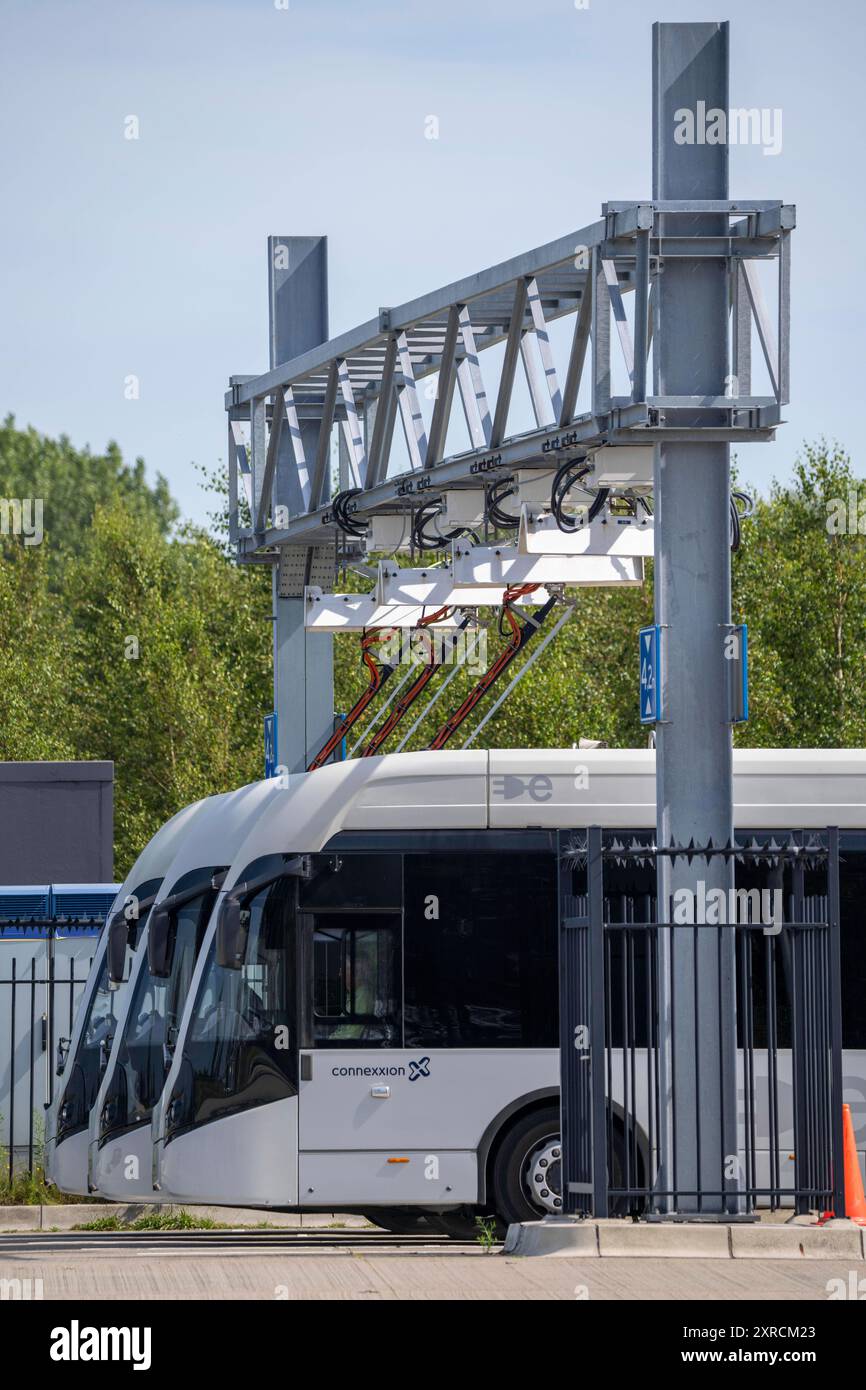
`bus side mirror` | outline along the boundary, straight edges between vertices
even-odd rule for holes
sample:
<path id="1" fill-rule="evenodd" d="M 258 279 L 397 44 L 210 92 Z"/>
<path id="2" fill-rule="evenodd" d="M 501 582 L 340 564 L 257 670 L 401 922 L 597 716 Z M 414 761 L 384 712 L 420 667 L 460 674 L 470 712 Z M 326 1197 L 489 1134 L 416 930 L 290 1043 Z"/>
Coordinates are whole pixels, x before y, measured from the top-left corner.
<path id="1" fill-rule="evenodd" d="M 148 965 L 151 976 L 155 978 L 163 978 L 169 975 L 171 925 L 172 920 L 170 911 L 164 905 L 157 905 L 151 909 L 148 925 L 147 942 Z"/>
<path id="2" fill-rule="evenodd" d="M 246 952 L 248 929 L 248 914 L 242 910 L 240 902 L 229 894 L 222 903 L 216 928 L 216 960 L 218 965 L 224 968 L 239 970 L 242 966 Z"/>
<path id="3" fill-rule="evenodd" d="M 109 984 L 113 988 L 117 988 L 123 983 L 128 937 L 128 929 L 129 925 L 122 910 L 112 917 L 108 927 L 107 960 L 107 967 Z"/>

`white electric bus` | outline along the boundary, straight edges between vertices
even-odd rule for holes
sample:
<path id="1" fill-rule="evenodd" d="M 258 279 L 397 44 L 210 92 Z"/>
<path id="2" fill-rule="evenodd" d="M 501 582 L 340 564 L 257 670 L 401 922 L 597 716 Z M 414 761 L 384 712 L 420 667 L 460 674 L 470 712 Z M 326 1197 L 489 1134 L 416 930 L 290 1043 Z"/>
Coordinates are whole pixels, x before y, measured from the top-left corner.
<path id="1" fill-rule="evenodd" d="M 151 1167 L 151 1114 L 161 1093 L 197 955 L 222 878 L 231 863 L 238 843 L 246 836 L 277 793 L 275 782 L 260 782 L 208 799 L 198 814 L 191 818 L 177 842 L 146 920 L 141 927 L 106 1066 L 89 1117 L 88 1191 L 115 1200 L 154 1200 Z"/>
<path id="2" fill-rule="evenodd" d="M 78 1004 L 71 1039 L 59 1038 L 54 1096 L 46 1115 L 45 1164 L 46 1176 L 64 1192 L 87 1195 L 88 1143 L 89 1118 L 108 1059 L 125 986 L 109 979 L 108 943 L 110 932 L 106 928 L 98 941 L 85 986 Z M 120 919 L 126 947 L 120 975 L 126 979 L 146 915 L 183 836 L 214 798 L 193 803 L 173 816 L 150 840 L 123 883 L 108 914 L 107 923 Z M 136 905 L 134 914 L 124 915 L 131 898 Z"/>
<path id="3" fill-rule="evenodd" d="M 408 1230 L 421 1212 L 446 1225 L 481 1209 L 509 1223 L 558 1210 L 557 830 L 597 825 L 609 830 L 651 831 L 655 824 L 655 754 L 647 750 L 445 750 L 344 762 L 288 778 L 236 848 L 202 943 L 162 1096 L 153 1108 L 153 1176 L 157 1195 L 193 1202 L 299 1209 L 367 1211 L 381 1225 Z M 866 1134 L 866 750 L 737 750 L 734 756 L 735 823 L 739 832 L 822 829 L 832 823 L 842 830 L 842 914 L 844 1097 L 850 1104 L 861 1151 Z M 792 1141 L 788 1119 L 779 1138 L 783 1179 Z M 100 1164 L 99 1190 L 129 1191 L 112 1185 Z M 127 1110 L 121 1128 L 139 1118 Z"/>

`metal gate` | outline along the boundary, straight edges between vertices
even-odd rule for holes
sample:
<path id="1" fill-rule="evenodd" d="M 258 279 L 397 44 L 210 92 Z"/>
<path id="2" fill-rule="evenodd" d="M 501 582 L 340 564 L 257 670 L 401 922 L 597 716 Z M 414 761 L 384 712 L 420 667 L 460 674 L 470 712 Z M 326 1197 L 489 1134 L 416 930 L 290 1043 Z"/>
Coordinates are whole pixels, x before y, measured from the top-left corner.
<path id="1" fill-rule="evenodd" d="M 71 1037 L 75 1013 L 89 971 L 102 921 L 101 917 L 61 926 L 54 919 L 28 920 L 26 927 L 14 921 L 0 922 L 0 1143 L 5 1177 L 11 1179 L 14 1171 L 41 1165 L 45 1108 L 52 1102 L 55 1079 L 57 1039 Z"/>
<path id="2" fill-rule="evenodd" d="M 792 1206 L 796 1212 L 830 1209 L 844 1216 L 838 831 L 785 835 L 783 845 L 768 835 L 754 836 L 744 845 L 657 848 L 637 834 L 628 843 L 595 827 L 586 832 L 559 833 L 561 1083 L 564 1211 L 570 1214 L 660 1216 L 688 1207 L 698 1217 L 723 1209 L 727 1217 L 749 1217 L 757 1206 Z M 700 1150 L 700 1116 L 677 1113 L 675 1075 L 669 1083 L 670 1104 L 663 1100 L 660 985 L 671 958 L 669 933 L 687 933 L 696 944 L 699 926 L 658 923 L 654 890 L 656 864 L 660 855 L 710 858 L 719 854 L 735 861 L 738 884 L 775 883 L 785 909 L 777 926 L 761 916 L 733 923 L 736 959 L 736 1058 L 738 1105 L 734 1163 L 719 1154 L 718 1185 L 688 1190 L 678 1187 L 675 1158 L 677 1125 L 691 1125 Z M 701 1017 L 695 1001 L 695 1035 L 701 1036 Z M 625 878 L 629 891 L 617 891 L 616 877 Z M 642 872 L 648 892 L 632 880 Z"/>

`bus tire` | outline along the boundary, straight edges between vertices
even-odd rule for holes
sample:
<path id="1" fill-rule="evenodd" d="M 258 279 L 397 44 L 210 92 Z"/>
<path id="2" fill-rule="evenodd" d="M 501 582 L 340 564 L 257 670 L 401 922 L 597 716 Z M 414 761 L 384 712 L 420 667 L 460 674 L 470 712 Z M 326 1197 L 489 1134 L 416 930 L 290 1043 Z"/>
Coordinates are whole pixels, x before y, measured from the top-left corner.
<path id="1" fill-rule="evenodd" d="M 425 1211 L 419 1208 L 404 1207 L 369 1209 L 362 1214 L 373 1224 L 390 1233 L 398 1235 L 430 1235 L 436 1228 L 432 1226 Z"/>
<path id="2" fill-rule="evenodd" d="M 560 1118 L 558 1106 L 550 1106 L 529 1113 L 520 1118 L 506 1134 L 499 1147 L 493 1166 L 493 1204 L 500 1219 L 505 1225 L 538 1220 L 550 1213 L 530 1200 L 528 1188 L 529 1167 L 533 1156 L 548 1144 L 552 1144 L 559 1138 Z"/>
<path id="3" fill-rule="evenodd" d="M 561 1174 L 555 1170 L 559 1156 L 560 1114 L 558 1106 L 551 1106 L 525 1114 L 505 1136 L 496 1155 L 493 1170 L 493 1194 L 496 1211 L 504 1223 L 538 1220 L 561 1211 Z M 614 1120 L 609 1185 L 615 1189 L 623 1186 L 625 1166 L 625 1143 L 621 1121 Z M 539 1159 L 546 1160 L 552 1176 L 550 1187 L 540 1189 L 547 1200 L 532 1202 L 529 1188 L 539 1175 Z M 623 1197 L 610 1200 L 609 1216 L 626 1216 L 640 1208 L 640 1202 Z M 644 1162 L 639 1151 L 637 1178 L 638 1186 L 644 1182 Z"/>
<path id="4" fill-rule="evenodd" d="M 454 1240 L 469 1241 L 479 1241 L 483 1234 L 485 1226 L 495 1240 L 503 1240 L 505 1233 L 501 1223 L 496 1216 L 492 1216 L 478 1208 L 465 1207 L 440 1213 L 431 1211 L 428 1218 L 433 1226 Z"/>

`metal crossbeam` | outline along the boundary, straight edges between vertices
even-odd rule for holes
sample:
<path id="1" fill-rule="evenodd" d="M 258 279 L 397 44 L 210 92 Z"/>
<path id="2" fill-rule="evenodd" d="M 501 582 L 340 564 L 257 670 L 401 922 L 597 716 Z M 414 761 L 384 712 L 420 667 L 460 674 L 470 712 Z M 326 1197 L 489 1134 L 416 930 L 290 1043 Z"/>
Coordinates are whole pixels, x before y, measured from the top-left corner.
<path id="1" fill-rule="evenodd" d="M 504 593 L 511 583 L 506 579 L 477 584 L 471 579 L 458 580 L 450 567 L 422 570 L 399 567 L 388 561 L 380 562 L 375 595 L 377 602 L 384 607 L 392 605 L 419 605 L 426 608 L 450 607 L 469 608 L 501 605 Z M 546 602 L 548 594 L 539 590 L 527 595 L 515 601 L 536 605 Z M 521 579 L 512 583 L 537 582 L 541 581 Z"/>
<path id="2" fill-rule="evenodd" d="M 575 451 L 638 443 L 747 442 L 772 438 L 788 392 L 790 240 L 795 210 L 777 200 L 658 200 L 606 203 L 600 220 L 555 241 L 395 308 L 256 377 L 234 376 L 226 402 L 234 437 L 230 449 L 229 512 L 239 560 L 252 559 L 286 543 L 319 544 L 340 531 L 329 505 L 332 429 L 338 425 L 346 486 L 359 489 L 353 512 L 361 521 L 378 512 L 414 512 L 423 493 L 495 480 L 516 469 L 552 468 Z M 647 395 L 647 357 L 657 326 L 656 280 L 666 261 L 682 257 L 724 259 L 730 276 L 737 382 L 729 394 L 686 397 Z M 272 521 L 277 457 L 295 470 L 289 496 L 301 497 L 303 508 L 277 527 Z M 517 361 L 526 372 L 535 427 L 519 433 L 508 432 Z M 752 396 L 748 344 L 754 319 L 772 383 L 772 395 Z M 756 262 L 769 259 L 778 265 L 780 294 L 775 331 L 762 296 Z M 471 447 L 448 457 L 445 451 L 456 387 L 465 417 Z M 568 314 L 575 320 L 570 350 L 559 376 L 549 326 Z M 611 329 L 615 327 L 629 377 L 629 395 L 612 394 Z M 407 443 L 409 471 L 388 476 L 393 430 L 398 411 Z M 418 382 L 438 373 L 438 388 L 428 429 L 419 399 Z M 246 530 L 238 524 L 238 496 L 248 465 L 253 526 Z M 504 360 L 497 375 L 483 371 L 485 350 L 504 343 Z M 591 410 L 577 415 L 578 392 L 589 362 Z M 634 294 L 633 334 L 624 303 L 627 294 Z M 285 462 L 279 439 L 286 428 L 292 445 Z M 727 217 L 727 235 L 720 235 L 719 224 L 704 213 Z M 676 236 L 668 214 L 691 213 L 676 220 Z"/>
<path id="3" fill-rule="evenodd" d="M 462 616 L 456 609 L 431 620 L 429 605 L 382 605 L 375 594 L 351 594 L 341 595 L 329 594 L 315 586 L 307 586 L 304 591 L 305 612 L 304 625 L 309 632 L 362 632 L 368 630 L 386 628 L 416 628 L 423 618 L 428 626 L 454 629 L 459 626 Z"/>
<path id="4" fill-rule="evenodd" d="M 628 547 L 619 555 L 611 545 L 605 554 L 523 554 L 514 546 L 464 548 L 458 541 L 454 546 L 453 583 L 456 588 L 467 586 L 496 589 L 528 584 L 562 585 L 566 587 L 614 587 L 640 585 L 643 581 L 643 562 L 642 557 L 628 554 Z M 648 541 L 649 549 L 642 552 L 652 556 L 652 532 L 639 538 L 643 546 Z"/>

